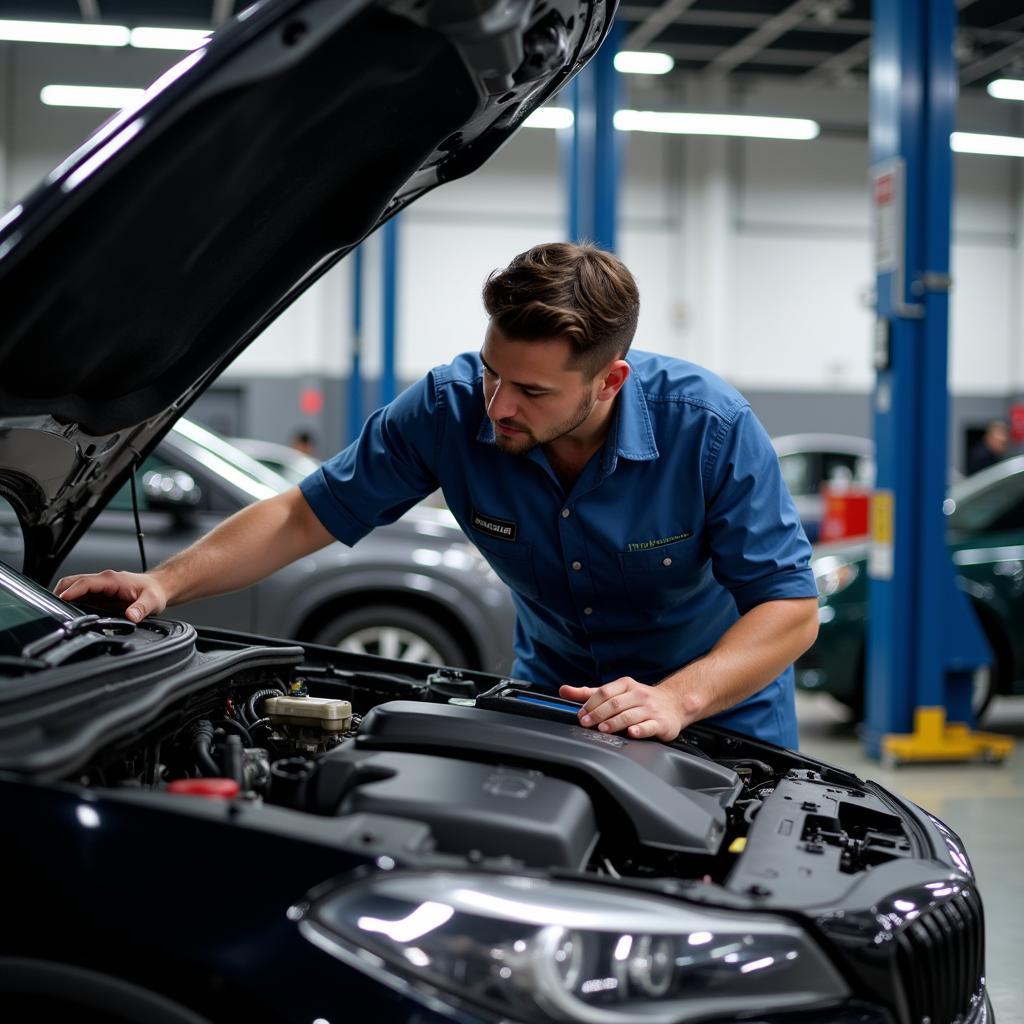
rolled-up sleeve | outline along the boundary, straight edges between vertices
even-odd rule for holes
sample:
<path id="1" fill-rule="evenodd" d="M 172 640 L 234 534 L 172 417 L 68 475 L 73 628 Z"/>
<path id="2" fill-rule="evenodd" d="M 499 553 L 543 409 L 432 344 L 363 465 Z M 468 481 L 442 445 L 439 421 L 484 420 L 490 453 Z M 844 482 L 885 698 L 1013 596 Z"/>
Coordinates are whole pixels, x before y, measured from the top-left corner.
<path id="1" fill-rule="evenodd" d="M 350 547 L 377 526 L 393 522 L 438 486 L 434 469 L 441 430 L 441 410 L 434 373 L 430 373 L 391 402 L 371 415 L 356 440 L 300 483 L 300 490 L 327 531 Z"/>
<path id="2" fill-rule="evenodd" d="M 817 597 L 816 585 L 809 566 L 811 551 L 793 502 L 784 481 L 778 459 L 766 432 L 749 407 L 743 405 L 721 420 L 706 466 L 707 525 L 713 572 L 717 580 L 732 593 L 740 614 L 768 600 Z"/>

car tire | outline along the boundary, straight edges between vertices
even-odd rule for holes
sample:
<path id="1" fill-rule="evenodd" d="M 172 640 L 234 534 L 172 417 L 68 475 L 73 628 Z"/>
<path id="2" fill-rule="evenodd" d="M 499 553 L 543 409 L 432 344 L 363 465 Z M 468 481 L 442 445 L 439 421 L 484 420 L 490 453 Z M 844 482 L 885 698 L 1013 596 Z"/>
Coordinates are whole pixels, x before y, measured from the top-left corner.
<path id="1" fill-rule="evenodd" d="M 440 622 L 419 610 L 389 605 L 372 605 L 342 613 L 322 626 L 313 637 L 313 642 L 337 647 L 352 653 L 372 655 L 400 660 L 461 667 L 468 667 L 468 656 L 461 642 Z"/>

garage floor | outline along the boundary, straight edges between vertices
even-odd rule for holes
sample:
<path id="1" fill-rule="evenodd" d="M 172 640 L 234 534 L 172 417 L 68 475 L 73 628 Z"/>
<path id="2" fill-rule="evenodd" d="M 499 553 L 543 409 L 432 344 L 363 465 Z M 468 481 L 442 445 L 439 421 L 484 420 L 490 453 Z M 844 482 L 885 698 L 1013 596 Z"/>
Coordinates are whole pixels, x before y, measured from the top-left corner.
<path id="1" fill-rule="evenodd" d="M 985 730 L 1011 735 L 1018 741 L 1011 759 L 1003 766 L 970 765 L 886 768 L 867 758 L 842 708 L 826 695 L 799 695 L 798 706 L 802 749 L 808 753 L 854 771 L 908 797 L 949 824 L 964 839 L 973 863 L 986 910 L 988 980 L 997 1024 L 1024 1024 L 1024 973 L 1021 969 L 1020 948 L 1024 935 L 1024 698 L 998 699 L 986 717 Z"/>

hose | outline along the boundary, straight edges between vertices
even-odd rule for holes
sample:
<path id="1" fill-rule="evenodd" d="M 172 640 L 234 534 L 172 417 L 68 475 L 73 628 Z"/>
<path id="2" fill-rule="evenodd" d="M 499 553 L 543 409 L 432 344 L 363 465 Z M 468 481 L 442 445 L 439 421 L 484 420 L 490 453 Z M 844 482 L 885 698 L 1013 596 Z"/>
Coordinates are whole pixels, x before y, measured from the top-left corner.
<path id="1" fill-rule="evenodd" d="M 258 690 L 249 697 L 245 705 L 245 711 L 244 715 L 247 725 L 251 730 L 253 722 L 261 717 L 256 708 L 257 703 L 270 697 L 275 697 L 282 696 L 282 690 L 266 688 Z"/>
<path id="2" fill-rule="evenodd" d="M 246 747 L 253 747 L 253 742 L 249 730 L 239 721 L 225 718 L 214 722 L 215 727 L 221 728 L 235 732 L 242 738 Z"/>
<path id="3" fill-rule="evenodd" d="M 242 740 L 238 735 L 232 734 L 225 737 L 221 755 L 224 776 L 233 779 L 238 783 L 240 788 L 244 788 L 243 753 Z"/>
<path id="4" fill-rule="evenodd" d="M 210 777 L 220 777 L 223 773 L 210 753 L 214 734 L 214 728 L 212 722 L 208 720 L 200 720 L 196 725 L 193 734 L 193 749 L 199 774 Z"/>

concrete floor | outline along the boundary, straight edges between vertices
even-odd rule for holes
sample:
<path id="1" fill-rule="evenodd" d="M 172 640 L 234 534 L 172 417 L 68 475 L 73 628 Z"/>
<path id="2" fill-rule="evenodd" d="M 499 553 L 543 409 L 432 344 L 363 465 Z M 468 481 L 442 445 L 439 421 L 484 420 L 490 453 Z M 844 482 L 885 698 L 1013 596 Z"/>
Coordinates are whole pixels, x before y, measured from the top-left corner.
<path id="1" fill-rule="evenodd" d="M 848 769 L 905 796 L 946 822 L 963 838 L 975 870 L 986 913 L 986 953 L 988 984 L 998 1024 L 1024 1024 L 1024 972 L 1021 968 L 1020 949 L 1024 936 L 1024 698 L 1003 698 L 995 701 L 984 723 L 985 730 L 1011 735 L 1018 741 L 1012 757 L 1002 766 L 970 765 L 887 768 L 867 758 L 844 709 L 825 695 L 799 694 L 798 705 L 802 749 L 809 754 Z"/>

